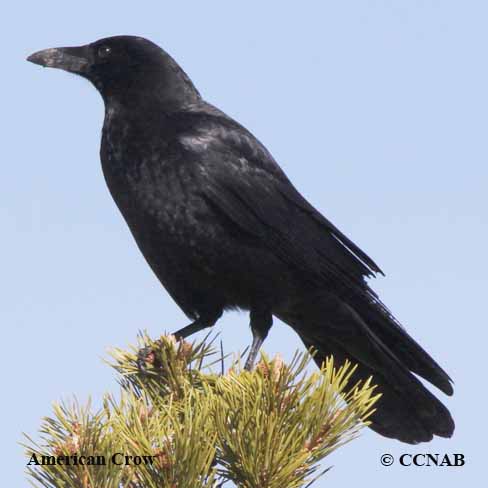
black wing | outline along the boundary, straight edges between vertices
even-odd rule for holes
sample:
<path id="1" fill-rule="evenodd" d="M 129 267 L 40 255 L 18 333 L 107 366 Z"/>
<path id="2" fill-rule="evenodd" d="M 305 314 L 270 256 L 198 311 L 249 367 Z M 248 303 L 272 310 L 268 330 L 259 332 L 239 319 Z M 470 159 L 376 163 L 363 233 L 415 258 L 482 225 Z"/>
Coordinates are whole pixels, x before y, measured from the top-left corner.
<path id="1" fill-rule="evenodd" d="M 370 258 L 300 195 L 266 149 L 246 130 L 232 121 L 220 119 L 219 123 L 213 126 L 207 123 L 200 133 L 185 139 L 186 148 L 200 153 L 200 177 L 204 177 L 203 196 L 212 206 L 222 213 L 244 232 L 260 242 L 261 246 L 266 246 L 281 259 L 310 279 L 338 286 L 341 282 L 348 289 L 355 288 L 362 293 L 373 293 L 365 284 L 364 278 L 382 270 Z"/>

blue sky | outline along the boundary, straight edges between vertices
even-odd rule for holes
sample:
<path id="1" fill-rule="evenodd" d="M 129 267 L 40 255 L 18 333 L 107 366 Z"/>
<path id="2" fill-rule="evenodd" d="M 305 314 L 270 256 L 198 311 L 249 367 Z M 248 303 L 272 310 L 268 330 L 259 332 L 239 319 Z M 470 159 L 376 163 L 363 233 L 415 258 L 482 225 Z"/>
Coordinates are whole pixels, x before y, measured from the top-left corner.
<path id="1" fill-rule="evenodd" d="M 86 43 L 107 35 L 134 34 L 150 38 L 171 53 L 191 77 L 205 98 L 241 122 L 263 141 L 302 193 L 380 265 L 387 275 L 372 284 L 410 333 L 446 368 L 455 381 L 455 397 L 444 399 L 458 423 L 454 438 L 411 447 L 367 433 L 326 460 L 335 466 L 317 486 L 350 486 L 366 481 L 380 487 L 436 484 L 453 487 L 481 476 L 486 433 L 484 418 L 486 335 L 488 208 L 487 87 L 488 3 L 480 1 L 392 1 L 148 2 L 19 2 L 4 5 L 2 33 L 2 165 L 0 219 L 2 225 L 0 293 L 3 299 L 0 316 L 6 335 L 2 357 L 3 383 L 1 459 L 4 471 L 1 484 L 11 487 L 25 486 L 20 432 L 35 433 L 42 416 L 51 414 L 51 402 L 75 394 L 83 400 L 91 393 L 96 403 L 104 391 L 117 391 L 114 374 L 102 361 L 108 348 L 132 343 L 139 328 L 155 335 L 184 326 L 188 322 L 151 273 L 109 195 L 102 177 L 98 154 L 103 111 L 102 99 L 86 81 L 59 71 L 41 69 L 24 61 L 27 55 L 41 48 Z M 464 468 L 384 468 L 378 462 L 382 453 L 464 453 L 468 462 Z M 217 324 L 227 350 L 243 350 L 250 340 L 246 314 L 228 314 Z M 277 322 L 264 347 L 289 357 L 300 345 L 294 333 Z"/>

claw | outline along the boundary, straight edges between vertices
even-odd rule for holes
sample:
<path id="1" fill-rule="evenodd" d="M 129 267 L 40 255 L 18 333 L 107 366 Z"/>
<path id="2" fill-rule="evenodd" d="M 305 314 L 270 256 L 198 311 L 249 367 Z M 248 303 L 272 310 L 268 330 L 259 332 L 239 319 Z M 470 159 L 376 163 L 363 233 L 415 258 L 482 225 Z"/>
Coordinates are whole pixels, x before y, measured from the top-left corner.
<path id="1" fill-rule="evenodd" d="M 144 373 L 147 371 L 147 366 L 146 368 L 147 363 L 153 364 L 155 360 L 155 354 L 153 350 L 149 347 L 145 347 L 140 349 L 137 356 L 137 365 L 139 372 Z"/>

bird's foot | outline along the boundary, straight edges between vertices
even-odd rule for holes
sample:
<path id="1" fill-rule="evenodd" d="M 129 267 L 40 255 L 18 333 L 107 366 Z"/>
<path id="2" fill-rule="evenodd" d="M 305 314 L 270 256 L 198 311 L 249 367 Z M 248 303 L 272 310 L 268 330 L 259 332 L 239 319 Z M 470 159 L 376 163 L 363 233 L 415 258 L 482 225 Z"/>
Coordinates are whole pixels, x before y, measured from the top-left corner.
<path id="1" fill-rule="evenodd" d="M 147 373 L 147 364 L 154 364 L 155 360 L 155 353 L 152 347 L 147 346 L 147 347 L 142 348 L 138 351 L 137 358 L 137 366 L 140 373 Z"/>

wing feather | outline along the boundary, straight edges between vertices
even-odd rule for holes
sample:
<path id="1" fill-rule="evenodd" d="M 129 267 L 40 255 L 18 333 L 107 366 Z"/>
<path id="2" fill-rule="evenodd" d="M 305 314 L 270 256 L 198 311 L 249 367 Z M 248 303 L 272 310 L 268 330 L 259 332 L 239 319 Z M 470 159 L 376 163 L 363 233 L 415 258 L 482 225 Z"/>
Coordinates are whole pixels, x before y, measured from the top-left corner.
<path id="1" fill-rule="evenodd" d="M 363 293 L 374 294 L 365 284 L 364 278 L 382 272 L 376 263 L 301 196 L 265 148 L 243 128 L 236 125 L 211 131 L 213 137 L 207 140 L 204 152 L 201 147 L 194 147 L 200 154 L 200 174 L 206 181 L 202 186 L 204 198 L 228 218 L 243 232 L 250 236 L 260 245 L 267 247 L 285 262 L 303 274 L 307 279 L 336 287 L 342 283 L 346 289 L 354 288 Z"/>

